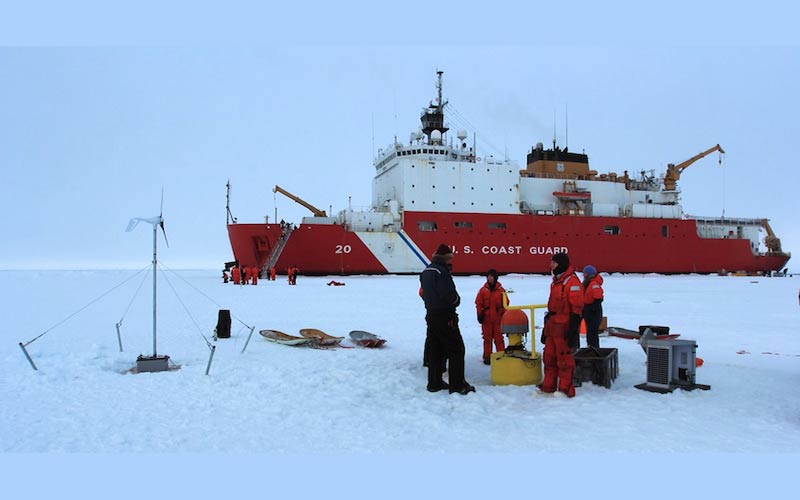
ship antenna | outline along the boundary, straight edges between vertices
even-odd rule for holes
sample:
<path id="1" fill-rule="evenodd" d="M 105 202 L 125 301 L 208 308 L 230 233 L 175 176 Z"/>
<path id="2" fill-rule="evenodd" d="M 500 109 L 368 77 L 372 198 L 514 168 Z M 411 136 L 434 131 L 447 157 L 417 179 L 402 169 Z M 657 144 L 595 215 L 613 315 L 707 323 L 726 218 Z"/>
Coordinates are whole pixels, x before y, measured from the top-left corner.
<path id="1" fill-rule="evenodd" d="M 226 184 L 226 225 L 231 223 L 230 222 L 230 213 L 231 215 L 230 208 L 230 183 L 229 178 Z"/>
<path id="2" fill-rule="evenodd" d="M 553 119 L 554 124 L 553 127 L 553 150 L 557 149 L 556 148 L 556 111 L 554 108 Z"/>
<path id="3" fill-rule="evenodd" d="M 441 70 L 437 70 L 437 74 L 438 78 L 437 83 L 438 99 L 437 106 L 440 110 L 440 112 L 443 107 L 442 100 L 442 77 L 443 71 Z"/>
<path id="4" fill-rule="evenodd" d="M 719 153 L 719 157 L 718 162 L 722 170 L 722 218 L 725 219 L 725 170 L 723 162 L 723 157 L 722 153 Z"/>
<path id="5" fill-rule="evenodd" d="M 566 103 L 565 106 L 565 126 L 566 132 L 565 139 L 565 149 L 568 149 L 568 103 Z"/>
<path id="6" fill-rule="evenodd" d="M 232 222 L 236 224 L 237 220 L 232 214 L 230 207 L 230 197 L 231 187 L 229 178 L 226 185 L 227 190 L 226 195 L 226 221 L 228 225 Z"/>

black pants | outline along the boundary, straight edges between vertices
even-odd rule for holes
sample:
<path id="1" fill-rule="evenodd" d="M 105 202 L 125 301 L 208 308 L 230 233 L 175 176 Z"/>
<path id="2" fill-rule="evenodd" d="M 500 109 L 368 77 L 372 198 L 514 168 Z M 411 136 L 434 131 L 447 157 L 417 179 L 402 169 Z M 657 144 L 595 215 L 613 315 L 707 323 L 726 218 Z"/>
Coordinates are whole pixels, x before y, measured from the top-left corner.
<path id="1" fill-rule="evenodd" d="M 426 331 L 426 336 L 424 348 L 423 359 L 423 367 L 428 367 L 430 362 L 430 347 L 431 341 L 429 336 Z M 447 357 L 442 357 L 439 361 L 441 368 L 441 372 L 443 373 L 447 371 Z"/>
<path id="2" fill-rule="evenodd" d="M 430 362 L 445 358 L 449 359 L 449 383 L 451 391 L 463 388 L 465 382 L 464 371 L 464 365 L 465 347 L 458 326 L 458 315 L 454 312 L 447 312 L 429 311 L 426 316 L 427 329 L 428 379 L 429 386 L 438 384 L 442 379 L 443 370 L 442 363 Z"/>
<path id="3" fill-rule="evenodd" d="M 598 303 L 594 303 L 584 307 L 583 316 L 586 326 L 587 346 L 592 347 L 599 348 L 599 327 L 602 320 L 602 306 Z"/>

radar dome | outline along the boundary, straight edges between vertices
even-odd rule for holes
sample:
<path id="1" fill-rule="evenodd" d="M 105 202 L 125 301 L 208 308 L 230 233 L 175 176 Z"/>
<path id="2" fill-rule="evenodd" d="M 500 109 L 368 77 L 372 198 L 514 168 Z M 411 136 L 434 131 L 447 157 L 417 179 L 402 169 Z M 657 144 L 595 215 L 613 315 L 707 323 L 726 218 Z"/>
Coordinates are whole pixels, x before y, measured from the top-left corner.
<path id="1" fill-rule="evenodd" d="M 433 130 L 430 135 L 431 142 L 440 143 L 442 139 L 442 133 L 438 130 Z"/>
<path id="2" fill-rule="evenodd" d="M 465 129 L 458 129 L 457 134 L 458 139 L 462 141 L 467 138 L 467 133 Z"/>

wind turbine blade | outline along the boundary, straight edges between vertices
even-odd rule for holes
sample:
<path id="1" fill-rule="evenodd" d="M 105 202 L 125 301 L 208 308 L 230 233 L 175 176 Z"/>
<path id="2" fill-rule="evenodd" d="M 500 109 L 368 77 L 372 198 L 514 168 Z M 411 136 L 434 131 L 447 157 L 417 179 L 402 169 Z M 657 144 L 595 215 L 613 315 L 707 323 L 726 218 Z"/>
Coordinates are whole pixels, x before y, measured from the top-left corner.
<path id="1" fill-rule="evenodd" d="M 125 231 L 128 232 L 132 231 L 138 224 L 141 219 L 139 218 L 133 218 L 131 219 L 130 219 L 129 223 Z"/>
<path id="2" fill-rule="evenodd" d="M 165 225 L 163 219 L 162 219 L 160 223 L 160 224 L 167 248 L 169 248 L 168 238 L 167 237 L 165 229 Z"/>

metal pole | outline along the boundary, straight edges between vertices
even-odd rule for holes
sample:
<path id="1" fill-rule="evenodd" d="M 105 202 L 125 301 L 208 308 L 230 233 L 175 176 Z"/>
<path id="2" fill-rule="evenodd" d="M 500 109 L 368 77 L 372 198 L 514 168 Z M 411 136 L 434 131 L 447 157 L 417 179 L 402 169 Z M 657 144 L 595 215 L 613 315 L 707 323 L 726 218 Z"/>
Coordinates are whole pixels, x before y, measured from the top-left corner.
<path id="1" fill-rule="evenodd" d="M 226 224 L 230 224 L 230 184 L 229 179 L 226 185 L 227 190 L 226 191 Z"/>
<path id="2" fill-rule="evenodd" d="M 244 353 L 248 345 L 255 328 L 253 325 L 251 328 L 250 326 L 250 333 L 242 350 L 241 353 Z"/>
<path id="3" fill-rule="evenodd" d="M 120 323 L 116 323 L 115 328 L 116 326 L 116 331 L 118 339 L 119 348 L 120 352 L 123 352 L 123 348 L 121 340 L 120 325 L 121 327 Z"/>
<path id="4" fill-rule="evenodd" d="M 157 262 L 157 232 L 158 224 L 154 224 L 153 227 L 154 232 L 153 241 L 153 357 L 157 357 L 156 338 L 156 318 L 157 308 L 156 304 L 157 284 L 156 270 Z"/>
<path id="5" fill-rule="evenodd" d="M 215 351 L 216 347 L 217 346 L 213 345 L 210 348 L 211 351 L 205 374 L 206 375 L 208 375 Z"/>
<path id="6" fill-rule="evenodd" d="M 19 345 L 26 357 L 32 367 L 35 371 L 39 371 L 38 370 L 32 359 L 22 343 L 20 341 Z"/>

